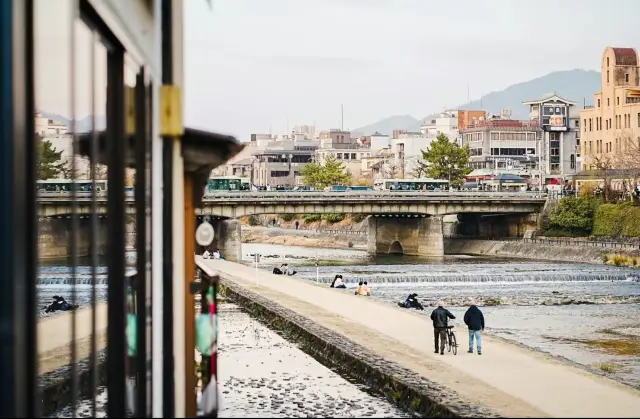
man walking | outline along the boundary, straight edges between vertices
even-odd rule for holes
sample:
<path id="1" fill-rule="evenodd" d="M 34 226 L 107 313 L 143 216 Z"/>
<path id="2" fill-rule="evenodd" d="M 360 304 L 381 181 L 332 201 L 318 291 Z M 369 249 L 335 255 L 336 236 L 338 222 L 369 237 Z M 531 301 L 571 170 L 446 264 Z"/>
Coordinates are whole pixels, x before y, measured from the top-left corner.
<path id="1" fill-rule="evenodd" d="M 468 326 L 469 334 L 469 348 L 468 353 L 473 353 L 473 348 L 474 338 L 475 338 L 478 356 L 482 354 L 481 349 L 482 346 L 481 341 L 481 332 L 484 331 L 485 325 L 483 313 L 482 313 L 473 300 L 470 300 L 470 306 L 464 316 L 464 323 Z"/>
<path id="2" fill-rule="evenodd" d="M 444 307 L 444 303 L 442 301 L 438 301 L 437 308 L 433 310 L 430 317 L 433 322 L 434 332 L 434 337 L 435 353 L 441 352 L 439 353 L 444 356 L 444 349 L 446 344 L 448 321 L 450 319 L 455 319 L 455 316 Z M 438 342 L 440 339 L 440 345 L 438 349 Z"/>

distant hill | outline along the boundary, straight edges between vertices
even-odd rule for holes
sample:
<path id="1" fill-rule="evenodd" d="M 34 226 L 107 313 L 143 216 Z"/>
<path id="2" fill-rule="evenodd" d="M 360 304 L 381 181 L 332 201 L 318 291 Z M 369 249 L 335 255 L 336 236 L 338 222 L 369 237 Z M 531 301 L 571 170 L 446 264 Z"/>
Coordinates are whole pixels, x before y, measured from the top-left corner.
<path id="1" fill-rule="evenodd" d="M 414 129 L 419 130 L 421 123 L 421 121 L 409 115 L 396 115 L 384 119 L 372 124 L 353 130 L 351 131 L 366 135 L 370 135 L 376 132 L 387 135 L 391 135 L 394 129 L 409 129 L 405 127 L 411 127 Z"/>
<path id="2" fill-rule="evenodd" d="M 528 119 L 528 109 L 521 102 L 539 99 L 545 95 L 553 92 L 566 99 L 576 102 L 576 106 L 582 108 L 583 104 L 593 105 L 593 94 L 601 90 L 601 76 L 600 72 L 576 69 L 565 71 L 557 71 L 529 81 L 512 85 L 503 90 L 486 94 L 482 98 L 455 107 L 459 109 L 481 109 L 497 115 L 501 109 L 512 109 L 512 119 Z M 424 119 L 432 118 L 438 113 L 433 113 L 419 120 L 409 115 L 390 117 L 358 129 L 354 130 L 369 135 L 377 130 L 384 134 L 391 134 L 394 129 L 404 129 L 410 131 L 416 131 Z"/>
<path id="3" fill-rule="evenodd" d="M 91 131 L 92 125 L 92 119 L 90 115 L 86 117 L 76 121 L 76 132 L 80 133 L 85 132 Z M 72 128 L 72 119 L 53 113 L 42 111 L 42 115 L 47 118 L 55 120 L 64 124 L 71 130 Z M 103 116 L 96 116 L 96 126 L 97 130 L 104 130 L 106 127 L 106 118 Z"/>

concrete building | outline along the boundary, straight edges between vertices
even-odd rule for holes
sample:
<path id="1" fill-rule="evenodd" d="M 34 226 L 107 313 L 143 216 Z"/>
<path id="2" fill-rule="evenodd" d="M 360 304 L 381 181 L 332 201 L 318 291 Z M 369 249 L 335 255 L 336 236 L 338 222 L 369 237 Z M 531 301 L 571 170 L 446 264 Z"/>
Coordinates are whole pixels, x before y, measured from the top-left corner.
<path id="1" fill-rule="evenodd" d="M 64 136 L 68 134 L 68 127 L 62 122 L 51 119 L 43 116 L 40 112 L 35 112 L 35 132 L 43 137 L 53 138 L 52 137 Z"/>
<path id="2" fill-rule="evenodd" d="M 354 179 L 359 179 L 362 175 L 362 160 L 371 156 L 371 149 L 367 147 L 354 147 L 352 148 L 333 148 L 329 149 L 325 148 L 318 148 L 315 152 L 315 161 L 320 164 L 323 164 L 328 156 L 333 156 L 344 164 L 346 170 L 351 174 Z"/>
<path id="3" fill-rule="evenodd" d="M 460 144 L 459 133 L 459 111 L 453 110 L 449 110 L 441 113 L 438 117 L 427 120 L 425 120 L 421 127 L 420 133 L 425 137 L 436 137 L 441 133 L 446 135 L 450 140 Z M 468 114 L 463 114 L 467 117 L 468 117 Z"/>
<path id="4" fill-rule="evenodd" d="M 607 166 L 614 169 L 626 167 L 629 150 L 640 150 L 640 71 L 637 52 L 634 48 L 625 48 L 607 47 L 602 55 L 601 68 L 601 91 L 594 94 L 594 106 L 586 108 L 580 112 L 580 118 L 582 122 L 581 144 L 582 166 L 583 170 L 595 169 L 599 166 Z"/>
<path id="5" fill-rule="evenodd" d="M 293 132 L 295 134 L 299 134 L 304 136 L 309 139 L 311 139 L 315 138 L 316 133 L 315 126 L 303 125 L 299 125 L 294 127 Z"/>
<path id="6" fill-rule="evenodd" d="M 569 176 L 574 175 L 580 170 L 578 164 L 580 140 L 580 131 L 579 127 L 580 121 L 579 113 L 575 107 L 575 103 L 551 93 L 540 99 L 524 102 L 530 109 L 530 120 L 536 123 L 542 131 L 542 145 L 539 162 L 542 164 L 543 172 L 546 176 L 547 183 L 554 179 L 561 179 L 563 183 Z"/>
<path id="7" fill-rule="evenodd" d="M 537 179 L 532 183 L 539 184 L 539 179 L 545 175 L 540 172 L 538 163 L 540 159 L 538 145 L 542 132 L 537 121 L 522 121 L 509 119 L 511 113 L 504 111 L 502 116 L 475 119 L 464 129 L 460 130 L 461 136 L 461 145 L 469 145 L 471 152 L 470 165 L 474 170 L 469 177 L 490 175 L 515 170 L 521 175 Z"/>
<path id="8" fill-rule="evenodd" d="M 391 140 L 391 152 L 394 156 L 393 160 L 396 171 L 394 175 L 401 178 L 412 177 L 412 173 L 414 169 L 416 162 L 422 158 L 422 151 L 428 149 L 431 143 L 436 137 L 430 136 L 426 137 L 417 132 L 412 134 L 403 134 L 398 137 Z"/>
<path id="9" fill-rule="evenodd" d="M 251 139 L 250 141 L 251 145 L 254 145 L 260 148 L 263 148 L 267 146 L 270 142 L 275 140 L 275 137 L 271 134 L 266 134 L 262 133 L 264 134 L 251 134 Z"/>

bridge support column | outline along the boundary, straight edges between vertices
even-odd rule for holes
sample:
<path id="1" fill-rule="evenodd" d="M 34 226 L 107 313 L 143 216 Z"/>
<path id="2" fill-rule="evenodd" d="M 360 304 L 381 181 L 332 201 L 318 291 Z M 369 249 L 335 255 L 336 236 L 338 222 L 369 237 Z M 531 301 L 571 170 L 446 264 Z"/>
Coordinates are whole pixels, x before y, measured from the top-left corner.
<path id="1" fill-rule="evenodd" d="M 370 254 L 402 254 L 419 256 L 444 257 L 443 222 L 442 217 L 377 217 L 373 216 L 368 218 L 368 240 L 367 249 Z"/>
<path id="2" fill-rule="evenodd" d="M 216 249 L 218 249 L 225 259 L 231 261 L 242 261 L 241 232 L 241 225 L 240 220 L 236 219 L 215 220 L 210 220 L 215 232 L 214 240 L 208 248 L 211 253 Z M 200 249 L 200 254 L 204 253 L 204 249 Z"/>
<path id="3" fill-rule="evenodd" d="M 39 257 L 43 259 L 61 259 L 71 257 L 70 241 L 72 229 L 71 227 L 72 221 L 71 217 L 62 217 L 58 218 L 43 218 L 39 220 L 38 227 L 38 247 Z M 106 243 L 108 230 L 106 218 L 99 218 L 98 223 L 98 241 L 94 244 L 91 239 L 91 218 L 80 218 L 78 221 L 79 228 L 76 240 L 77 252 L 77 257 L 83 257 L 91 255 L 92 246 L 97 246 L 99 253 L 103 254 L 107 249 Z"/>

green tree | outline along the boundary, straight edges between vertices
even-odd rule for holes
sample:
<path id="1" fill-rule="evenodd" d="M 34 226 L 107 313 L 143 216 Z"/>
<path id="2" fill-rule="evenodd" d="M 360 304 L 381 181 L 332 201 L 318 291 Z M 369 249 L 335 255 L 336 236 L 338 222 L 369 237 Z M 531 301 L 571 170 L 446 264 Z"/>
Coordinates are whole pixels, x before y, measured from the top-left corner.
<path id="1" fill-rule="evenodd" d="M 62 160 L 62 151 L 57 151 L 49 140 L 44 140 L 41 135 L 36 134 L 36 143 L 38 152 L 37 171 L 38 179 L 48 179 L 55 178 L 61 174 L 66 172 L 66 164 Z"/>
<path id="2" fill-rule="evenodd" d="M 454 142 L 450 141 L 448 137 L 444 134 L 439 134 L 436 140 L 432 142 L 430 146 L 426 151 L 422 151 L 422 158 L 427 166 L 426 172 L 429 177 L 437 179 L 451 179 L 451 183 L 455 185 L 462 184 L 464 177 L 468 175 L 472 170 L 468 165 L 470 154 L 469 146 L 461 147 Z"/>
<path id="3" fill-rule="evenodd" d="M 313 186 L 319 189 L 322 189 L 328 186 L 340 184 L 348 184 L 351 179 L 351 175 L 346 172 L 344 164 L 336 159 L 335 157 L 330 155 L 326 157 L 323 165 L 314 162 L 307 164 L 300 172 L 306 185 Z"/>

